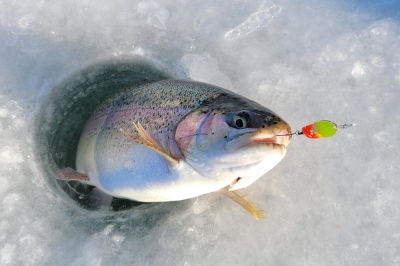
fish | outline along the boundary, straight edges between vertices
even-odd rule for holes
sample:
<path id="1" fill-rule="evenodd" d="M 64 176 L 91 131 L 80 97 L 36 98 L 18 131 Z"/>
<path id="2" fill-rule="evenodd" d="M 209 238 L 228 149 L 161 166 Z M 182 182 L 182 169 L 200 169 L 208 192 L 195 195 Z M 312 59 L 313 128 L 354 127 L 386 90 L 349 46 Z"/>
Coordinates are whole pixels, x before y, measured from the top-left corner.
<path id="1" fill-rule="evenodd" d="M 271 110 L 254 101 L 220 87 L 200 82 L 185 80 L 163 80 L 138 85 L 127 88 L 107 100 L 97 108 L 85 125 L 78 144 L 76 159 L 76 169 L 66 168 L 56 174 L 56 178 L 68 181 L 77 181 L 94 186 L 98 192 L 114 197 L 143 202 L 162 202 L 183 200 L 214 192 L 220 193 L 237 202 L 256 218 L 261 219 L 265 217 L 262 210 L 235 191 L 249 186 L 278 164 L 285 156 L 287 147 L 291 139 L 291 129 L 288 123 Z"/>

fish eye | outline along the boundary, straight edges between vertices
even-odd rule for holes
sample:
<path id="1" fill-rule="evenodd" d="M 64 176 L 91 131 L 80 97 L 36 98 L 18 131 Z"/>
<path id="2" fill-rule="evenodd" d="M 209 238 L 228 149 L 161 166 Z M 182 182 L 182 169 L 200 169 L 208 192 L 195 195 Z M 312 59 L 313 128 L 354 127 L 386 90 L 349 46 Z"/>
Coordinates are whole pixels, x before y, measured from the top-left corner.
<path id="1" fill-rule="evenodd" d="M 241 128 L 246 128 L 248 124 L 248 121 L 246 117 L 242 114 L 238 114 L 233 117 L 233 124 L 236 128 L 243 129 Z"/>

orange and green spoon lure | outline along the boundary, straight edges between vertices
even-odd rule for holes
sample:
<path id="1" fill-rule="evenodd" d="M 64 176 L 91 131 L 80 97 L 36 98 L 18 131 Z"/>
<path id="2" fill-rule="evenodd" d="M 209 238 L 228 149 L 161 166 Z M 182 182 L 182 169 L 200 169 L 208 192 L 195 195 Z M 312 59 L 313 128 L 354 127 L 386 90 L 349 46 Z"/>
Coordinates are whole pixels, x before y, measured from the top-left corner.
<path id="1" fill-rule="evenodd" d="M 298 135 L 303 135 L 307 137 L 308 138 L 315 139 L 326 138 L 334 136 L 338 131 L 340 129 L 345 129 L 356 125 L 354 124 L 350 124 L 338 125 L 328 120 L 321 120 L 305 126 L 301 128 L 303 129 L 302 130 L 298 130 L 291 134 L 283 135 L 279 135 L 277 136 Z"/>

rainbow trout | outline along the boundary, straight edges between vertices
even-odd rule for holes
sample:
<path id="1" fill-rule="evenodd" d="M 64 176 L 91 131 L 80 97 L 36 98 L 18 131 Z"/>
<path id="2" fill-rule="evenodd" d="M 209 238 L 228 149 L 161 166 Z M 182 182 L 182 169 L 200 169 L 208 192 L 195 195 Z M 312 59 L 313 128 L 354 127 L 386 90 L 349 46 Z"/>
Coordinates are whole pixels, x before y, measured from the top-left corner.
<path id="1" fill-rule="evenodd" d="M 255 102 L 227 90 L 211 85 L 199 82 L 179 80 L 164 80 L 128 88 L 109 99 L 96 110 L 87 123 L 80 138 L 76 161 L 76 171 L 70 168 L 62 170 L 57 178 L 70 181 L 75 180 L 95 186 L 99 190 L 111 196 L 145 202 L 159 202 L 183 200 L 212 192 L 219 192 L 236 201 L 258 219 L 263 217 L 263 212 L 233 191 L 247 187 L 280 162 L 286 153 L 286 147 L 290 141 L 291 136 L 278 136 L 292 133 L 290 126 L 275 113 Z"/>

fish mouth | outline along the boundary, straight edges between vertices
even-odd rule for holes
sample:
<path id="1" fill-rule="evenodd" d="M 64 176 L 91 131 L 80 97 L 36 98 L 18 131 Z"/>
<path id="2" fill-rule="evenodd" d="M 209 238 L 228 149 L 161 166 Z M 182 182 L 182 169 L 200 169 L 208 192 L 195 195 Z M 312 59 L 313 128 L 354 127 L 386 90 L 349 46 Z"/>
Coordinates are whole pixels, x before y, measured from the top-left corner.
<path id="1" fill-rule="evenodd" d="M 249 139 L 249 143 L 247 144 L 271 144 L 282 145 L 286 148 L 288 146 L 291 140 L 292 136 L 291 134 L 292 132 L 290 127 L 285 121 L 281 120 L 275 125 L 271 127 L 266 128 L 262 128 L 253 133 L 253 134 Z"/>
<path id="2" fill-rule="evenodd" d="M 257 136 L 253 138 L 250 139 L 250 143 L 248 144 L 258 144 L 267 143 L 281 145 L 287 147 L 291 140 L 291 133 L 288 129 L 284 129 L 282 130 L 276 134 L 268 134 L 264 136 Z"/>
<path id="3" fill-rule="evenodd" d="M 270 128 L 260 129 L 254 132 L 244 134 L 233 139 L 225 144 L 225 149 L 229 151 L 233 151 L 241 148 L 247 146 L 251 146 L 263 144 L 273 148 L 281 148 L 285 149 L 289 144 L 292 136 L 290 127 L 285 123 L 281 123 L 283 124 L 276 126 L 278 127 Z"/>

